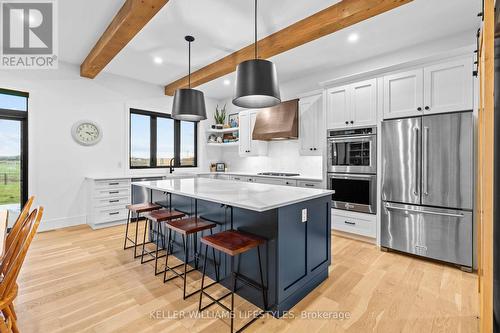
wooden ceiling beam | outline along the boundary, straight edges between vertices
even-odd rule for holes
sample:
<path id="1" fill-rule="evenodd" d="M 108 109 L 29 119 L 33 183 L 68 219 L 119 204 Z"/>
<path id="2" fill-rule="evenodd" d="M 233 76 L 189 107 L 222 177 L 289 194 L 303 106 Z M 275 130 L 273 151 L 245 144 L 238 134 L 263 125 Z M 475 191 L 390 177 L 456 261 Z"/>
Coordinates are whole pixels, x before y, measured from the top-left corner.
<path id="1" fill-rule="evenodd" d="M 344 0 L 293 24 L 258 41 L 259 58 L 266 59 L 327 35 L 408 3 L 414 0 Z M 245 60 L 254 59 L 254 46 L 251 44 L 192 73 L 191 78 L 191 86 L 195 87 L 235 71 L 237 65 Z M 165 88 L 165 95 L 173 95 L 177 89 L 188 87 L 188 77 L 186 76 L 169 84 Z"/>
<path id="2" fill-rule="evenodd" d="M 115 16 L 110 24 L 97 42 L 80 67 L 80 76 L 94 79 L 107 65 L 135 36 L 156 14 L 169 0 L 126 0 L 124 4 Z"/>

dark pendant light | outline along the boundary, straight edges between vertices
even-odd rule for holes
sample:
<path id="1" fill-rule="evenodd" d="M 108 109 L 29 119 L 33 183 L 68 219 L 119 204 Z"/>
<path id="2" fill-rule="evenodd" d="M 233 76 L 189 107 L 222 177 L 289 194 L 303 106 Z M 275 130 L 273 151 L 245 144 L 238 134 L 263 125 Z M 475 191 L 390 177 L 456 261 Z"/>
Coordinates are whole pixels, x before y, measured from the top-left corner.
<path id="1" fill-rule="evenodd" d="M 234 105 L 246 108 L 261 108 L 270 107 L 279 104 L 281 101 L 276 68 L 274 64 L 268 60 L 258 59 L 257 44 L 257 0 L 255 0 L 255 59 L 244 61 L 237 66 L 236 75 L 235 94 L 233 100 Z"/>
<path id="2" fill-rule="evenodd" d="M 172 112 L 172 118 L 179 120 L 192 121 L 199 121 L 207 119 L 204 96 L 203 92 L 195 89 L 191 89 L 191 82 L 190 78 L 191 72 L 191 44 L 195 39 L 191 36 L 185 36 L 185 40 L 188 42 L 189 48 L 189 65 L 188 88 L 181 88 L 176 90 L 174 97 Z"/>

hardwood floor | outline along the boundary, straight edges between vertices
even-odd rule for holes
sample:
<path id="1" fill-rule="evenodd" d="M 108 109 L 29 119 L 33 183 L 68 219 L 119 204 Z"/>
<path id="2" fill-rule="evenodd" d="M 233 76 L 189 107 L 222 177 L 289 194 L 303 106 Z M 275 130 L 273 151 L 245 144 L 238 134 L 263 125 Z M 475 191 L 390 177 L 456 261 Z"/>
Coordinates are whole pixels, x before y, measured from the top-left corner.
<path id="1" fill-rule="evenodd" d="M 178 278 L 163 285 L 162 276 L 154 276 L 152 263 L 141 265 L 138 259 L 132 260 L 132 250 L 122 250 L 124 226 L 92 231 L 88 226 L 79 226 L 38 234 L 32 245 L 19 279 L 20 293 L 15 304 L 22 332 L 208 332 L 229 332 L 228 320 L 213 317 L 225 313 L 214 306 L 202 319 L 189 316 L 197 314 L 198 296 L 182 301 L 182 285 Z M 293 318 L 276 319 L 268 315 L 248 328 L 245 332 L 429 332 L 478 332 L 478 300 L 476 275 L 463 272 L 455 268 L 398 254 L 383 252 L 373 245 L 333 235 L 333 264 L 330 268 L 330 278 L 293 308 Z M 254 310 L 253 306 L 238 298 L 236 304 L 240 310 Z M 345 313 L 351 317 L 342 319 L 334 318 Z M 320 314 L 331 318 L 311 318 Z M 186 311 L 183 318 L 175 311 Z M 198 287 L 198 281 L 193 281 L 192 287 Z M 310 318 L 301 318 L 304 313 Z"/>

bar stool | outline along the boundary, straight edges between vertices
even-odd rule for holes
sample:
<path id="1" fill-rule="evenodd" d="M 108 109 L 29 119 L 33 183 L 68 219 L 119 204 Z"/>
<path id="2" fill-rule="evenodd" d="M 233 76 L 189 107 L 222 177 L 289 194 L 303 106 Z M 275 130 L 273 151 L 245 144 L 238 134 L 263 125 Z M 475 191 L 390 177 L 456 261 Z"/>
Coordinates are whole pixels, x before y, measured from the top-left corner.
<path id="1" fill-rule="evenodd" d="M 162 209 L 153 211 L 149 213 L 145 214 L 146 222 L 144 227 L 143 242 L 141 257 L 141 264 L 149 262 L 155 259 L 155 276 L 162 272 L 157 272 L 157 265 L 158 259 L 163 257 L 166 255 L 158 256 L 159 252 L 159 248 L 160 236 L 163 243 L 162 249 L 165 249 L 165 245 L 164 240 L 163 233 L 161 229 L 161 223 L 174 220 L 176 219 L 180 219 L 185 216 L 185 214 L 174 210 L 166 209 Z M 148 226 L 148 221 L 152 230 L 153 230 L 152 222 L 156 222 L 156 248 L 154 253 L 149 251 L 145 249 L 145 244 L 152 243 L 150 242 L 146 243 L 146 237 Z M 149 260 L 144 260 L 144 255 L 147 254 L 153 258 L 147 259 Z"/>
<path id="2" fill-rule="evenodd" d="M 164 273 L 164 283 L 178 277 L 183 279 L 183 300 L 199 292 L 199 290 L 186 294 L 187 274 L 198 269 L 198 254 L 194 252 L 194 258 L 191 263 L 194 261 L 194 267 L 187 271 L 187 266 L 189 263 L 189 236 L 192 235 L 194 245 L 197 241 L 197 232 L 203 233 L 204 230 L 209 230 L 212 235 L 212 230 L 217 224 L 202 219 L 195 216 L 184 219 L 166 222 L 166 226 L 168 229 L 167 248 Z M 172 231 L 179 233 L 184 237 L 185 235 L 184 250 L 184 262 L 180 264 L 170 267 L 168 264 L 168 260 L 171 253 L 171 248 L 170 244 L 172 240 Z M 215 260 L 215 250 L 213 250 L 215 272 L 217 283 L 219 279 L 218 266 Z M 174 269 L 184 265 L 184 272 L 179 272 Z M 174 275 L 168 278 L 167 277 L 167 272 L 171 271 Z M 205 266 L 206 264 L 206 257 L 205 259 Z"/>
<path id="3" fill-rule="evenodd" d="M 235 332 L 241 332 L 251 324 L 266 313 L 267 307 L 267 289 L 264 285 L 260 251 L 260 246 L 266 242 L 266 239 L 256 235 L 236 230 L 229 230 L 214 234 L 202 237 L 201 241 L 205 246 L 205 258 L 204 262 L 200 296 L 199 303 L 199 311 L 201 311 L 217 303 L 217 304 L 230 313 L 231 323 L 231 333 L 234 331 L 234 295 L 236 288 L 236 281 L 238 280 L 262 292 L 264 310 Z M 204 286 L 207 252 L 209 246 L 223 252 L 231 257 L 230 262 L 231 267 L 232 287 L 230 292 L 216 299 L 210 295 L 204 290 L 210 286 Z M 258 260 L 260 276 L 260 284 L 234 270 L 234 257 L 247 252 L 257 247 Z M 229 296 L 231 294 L 231 309 L 221 303 L 221 300 Z M 213 301 L 202 308 L 202 300 L 203 294 Z"/>
<path id="4" fill-rule="evenodd" d="M 139 257 L 136 250 L 138 246 L 142 244 L 137 244 L 138 231 L 140 214 L 149 212 L 163 208 L 161 206 L 153 203 L 147 203 L 135 204 L 127 205 L 126 207 L 128 210 L 128 214 L 126 226 L 126 230 L 124 244 L 124 250 L 134 247 L 134 259 Z M 136 217 L 136 227 L 134 241 L 129 237 L 128 232 L 131 219 L 131 213 L 135 213 Z M 131 241 L 133 245 L 127 246 L 127 241 Z"/>

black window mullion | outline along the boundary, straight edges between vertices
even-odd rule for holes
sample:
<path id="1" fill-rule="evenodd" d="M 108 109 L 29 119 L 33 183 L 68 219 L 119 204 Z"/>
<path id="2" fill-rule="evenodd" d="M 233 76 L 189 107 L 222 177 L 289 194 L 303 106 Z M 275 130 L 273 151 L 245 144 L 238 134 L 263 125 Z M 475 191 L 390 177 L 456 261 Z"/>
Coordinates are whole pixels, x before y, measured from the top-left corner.
<path id="1" fill-rule="evenodd" d="M 174 158 L 175 166 L 177 166 L 177 167 L 181 165 L 180 160 L 180 148 L 181 128 L 181 124 L 179 120 L 174 120 Z"/>
<path id="2" fill-rule="evenodd" d="M 157 167 L 157 117 L 155 116 L 151 116 L 150 119 L 150 167 Z"/>

